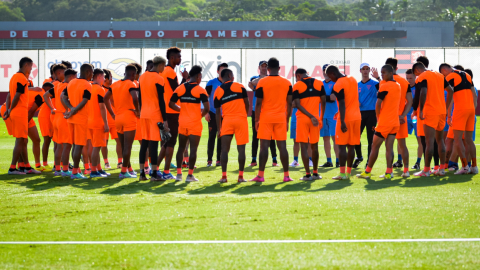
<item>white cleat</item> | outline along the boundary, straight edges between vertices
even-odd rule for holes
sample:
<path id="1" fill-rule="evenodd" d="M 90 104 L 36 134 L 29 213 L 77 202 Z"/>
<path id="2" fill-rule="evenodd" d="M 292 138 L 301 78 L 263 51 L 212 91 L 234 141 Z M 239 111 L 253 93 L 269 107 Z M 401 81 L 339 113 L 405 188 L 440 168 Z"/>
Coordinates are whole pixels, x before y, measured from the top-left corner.
<path id="1" fill-rule="evenodd" d="M 444 169 L 440 169 L 435 172 L 435 176 L 445 176 L 445 170 Z"/>
<path id="2" fill-rule="evenodd" d="M 459 175 L 468 174 L 470 173 L 470 169 L 467 165 L 467 167 L 464 167 L 460 168 L 456 173 L 455 171 L 455 175 Z"/>
<path id="3" fill-rule="evenodd" d="M 474 174 L 478 174 L 479 173 L 478 168 L 477 166 L 473 167 L 470 168 L 471 172 L 469 173 Z"/>
<path id="4" fill-rule="evenodd" d="M 312 180 L 318 180 L 322 179 L 322 176 L 318 174 L 312 174 Z"/>
<path id="5" fill-rule="evenodd" d="M 194 177 L 196 176 L 191 175 L 193 176 L 187 176 L 186 181 L 187 182 L 195 182 L 200 181 L 196 178 Z"/>
<path id="6" fill-rule="evenodd" d="M 292 167 L 296 167 L 300 165 L 295 159 L 289 166 Z"/>
<path id="7" fill-rule="evenodd" d="M 183 181 L 182 176 L 182 174 L 177 174 L 175 180 L 176 181 L 178 182 Z"/>
<path id="8" fill-rule="evenodd" d="M 402 173 L 401 177 L 406 178 L 410 177 L 410 174 L 407 170 L 407 172 Z"/>

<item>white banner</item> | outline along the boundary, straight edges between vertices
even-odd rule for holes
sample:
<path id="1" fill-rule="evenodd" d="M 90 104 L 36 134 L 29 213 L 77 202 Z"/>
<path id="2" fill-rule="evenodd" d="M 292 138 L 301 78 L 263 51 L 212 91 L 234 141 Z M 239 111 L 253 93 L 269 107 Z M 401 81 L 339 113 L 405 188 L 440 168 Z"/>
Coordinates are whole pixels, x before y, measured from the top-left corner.
<path id="1" fill-rule="evenodd" d="M 39 86 L 39 65 L 38 58 L 39 50 L 13 50 L 9 51 L 0 51 L 0 92 L 9 92 L 9 83 L 11 78 L 14 74 L 18 72 L 19 68 L 19 63 L 22 57 L 30 57 L 34 63 L 32 71 L 29 79 L 32 80 L 35 86 Z M 3 105 L 3 100 L 0 101 Z M 40 81 L 41 84 L 44 81 Z"/>
<path id="2" fill-rule="evenodd" d="M 41 76 L 40 81 L 42 81 L 50 76 L 50 67 L 54 64 L 58 64 L 64 61 L 68 61 L 72 64 L 72 68 L 79 72 L 82 64 L 90 62 L 89 55 L 89 49 L 77 49 L 73 50 L 48 50 L 40 51 L 40 53 L 44 55 L 43 61 L 43 70 L 40 72 Z M 92 63 L 95 68 L 102 68 L 102 64 L 98 61 L 93 60 Z"/>
<path id="3" fill-rule="evenodd" d="M 137 62 L 144 66 L 145 64 L 140 63 L 141 59 L 140 60 L 141 49 L 92 49 L 90 52 L 90 60 L 96 67 L 110 70 L 112 74 L 114 81 L 120 80 L 124 78 L 125 68 L 126 65 Z"/>

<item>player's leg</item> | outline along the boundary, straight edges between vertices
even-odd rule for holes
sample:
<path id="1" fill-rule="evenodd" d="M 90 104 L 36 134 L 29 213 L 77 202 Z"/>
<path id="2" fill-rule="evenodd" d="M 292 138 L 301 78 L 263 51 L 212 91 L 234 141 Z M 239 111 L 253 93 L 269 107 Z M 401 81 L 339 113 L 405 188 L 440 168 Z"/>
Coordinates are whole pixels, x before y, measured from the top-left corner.
<path id="1" fill-rule="evenodd" d="M 186 135 L 180 134 L 178 136 L 178 146 L 176 155 L 177 169 L 177 174 L 176 181 L 182 181 L 182 168 L 183 154 L 186 148 L 188 138 Z"/>
<path id="2" fill-rule="evenodd" d="M 478 174 L 478 170 L 476 156 L 476 147 L 473 139 L 473 135 L 475 131 L 466 131 L 465 134 L 465 142 L 467 146 L 466 149 L 468 149 L 468 153 L 472 163 L 471 169 L 471 173 Z"/>
<path id="3" fill-rule="evenodd" d="M 131 162 L 131 153 L 133 144 L 135 139 L 136 132 L 137 131 L 134 130 L 130 131 L 125 131 L 124 134 L 124 146 L 122 150 L 123 154 L 123 160 L 122 173 L 126 172 L 126 173 L 131 175 L 134 178 L 136 178 L 136 175 L 132 167 Z M 129 178 L 128 176 L 124 178 Z"/>
<path id="4" fill-rule="evenodd" d="M 278 166 L 277 155 L 276 149 L 277 150 L 276 146 L 276 142 L 273 138 L 270 142 L 270 150 L 272 157 L 272 166 Z"/>
<path id="5" fill-rule="evenodd" d="M 62 156 L 61 154 L 62 166 L 62 176 L 70 176 L 71 174 L 71 172 L 69 170 L 69 161 L 71 152 L 73 152 L 72 149 L 72 144 L 67 143 L 63 143 Z"/>
<path id="6" fill-rule="evenodd" d="M 250 165 L 251 166 L 256 166 L 257 164 L 257 160 L 258 146 L 259 140 L 257 137 L 257 131 L 255 127 L 255 113 L 253 110 L 251 116 L 252 135 L 252 161 Z"/>
<path id="7" fill-rule="evenodd" d="M 207 153 L 207 167 L 209 167 L 212 165 L 212 161 L 215 148 L 215 142 L 217 135 L 216 114 L 210 111 L 208 113 L 211 119 L 208 123 L 209 135 L 208 133 Z"/>
<path id="8" fill-rule="evenodd" d="M 22 175 L 26 173 L 23 171 L 17 170 L 16 165 L 20 158 L 21 157 L 24 145 L 24 138 L 15 138 L 15 145 L 13 151 L 11 164 L 8 174 L 17 175 Z"/>
<path id="9" fill-rule="evenodd" d="M 399 153 L 401 153 L 403 160 L 403 172 L 402 176 L 404 177 L 408 177 L 409 175 L 409 151 L 406 143 L 406 139 L 404 138 L 402 139 L 397 139 L 397 145 L 399 149 Z"/>
<path id="10" fill-rule="evenodd" d="M 223 135 L 218 139 L 221 140 L 222 145 L 221 148 L 222 150 L 220 159 L 221 163 L 222 171 L 222 176 L 221 180 L 219 180 L 220 183 L 224 183 L 227 182 L 227 173 L 228 155 L 233 137 L 233 135 Z"/>
<path id="11" fill-rule="evenodd" d="M 435 129 L 431 127 L 424 124 L 425 140 L 425 157 L 424 168 L 423 172 L 427 173 L 427 171 L 429 176 L 430 168 L 431 161 L 432 159 L 434 154 L 435 134 Z"/>
<path id="12" fill-rule="evenodd" d="M 100 163 L 100 155 L 101 147 L 92 147 L 91 162 L 91 171 L 92 169 L 91 175 L 90 173 L 91 178 L 100 177 L 104 177 L 104 176 L 100 174 L 99 169 L 98 170 Z"/>
<path id="13" fill-rule="evenodd" d="M 319 167 L 333 167 L 333 164 L 331 156 L 331 148 L 330 136 L 325 136 L 321 138 L 323 139 L 323 141 L 325 154 L 327 159 L 326 163 L 325 163 Z"/>
<path id="14" fill-rule="evenodd" d="M 300 151 L 300 143 L 296 142 L 294 138 L 293 141 L 293 151 L 294 159 L 290 165 L 291 167 L 295 167 L 299 166 L 298 160 L 298 156 Z"/>
<path id="15" fill-rule="evenodd" d="M 368 160 L 369 155 L 370 156 L 372 144 L 373 144 L 373 140 L 375 132 L 375 127 L 377 123 L 377 121 L 376 116 L 374 111 L 372 111 L 367 119 L 366 128 L 367 135 L 368 147 L 367 149 L 368 153 L 367 162 Z"/>
<path id="16" fill-rule="evenodd" d="M 312 180 L 312 179 L 309 166 L 309 157 L 308 153 L 309 143 L 304 142 L 300 143 L 302 161 L 305 169 L 306 174 L 307 175 L 299 180 Z"/>
<path id="17" fill-rule="evenodd" d="M 353 168 L 357 168 L 362 161 L 363 161 L 362 145 L 360 142 L 360 144 L 355 146 L 355 150 L 357 158 L 356 157 L 355 161 L 353 165 L 352 164 Z M 365 113 L 367 112 L 362 111 L 361 113 L 362 117 L 361 124 L 360 132 L 360 136 L 362 135 L 364 130 L 367 125 L 367 121 L 368 115 Z"/>
<path id="18" fill-rule="evenodd" d="M 344 180 L 348 179 L 346 176 L 346 171 L 345 167 L 347 162 L 347 155 L 348 157 L 347 150 L 347 145 L 341 144 L 338 145 L 339 149 L 339 156 L 338 154 L 339 159 L 340 171 L 340 175 L 333 178 L 333 179 L 338 180 Z M 353 148 L 353 153 L 355 156 L 355 145 Z"/>
<path id="19" fill-rule="evenodd" d="M 84 147 L 85 146 L 76 144 L 73 147 L 72 151 L 73 153 L 73 168 L 72 175 L 81 174 L 81 170 L 79 168 L 80 161 L 82 156 L 82 154 Z"/>
<path id="20" fill-rule="evenodd" d="M 416 136 L 417 144 L 417 160 L 412 168 L 413 169 L 420 169 L 420 164 L 423 154 L 423 148 L 421 138 L 420 136 Z M 416 133 L 416 128 L 415 131 Z"/>
<path id="21" fill-rule="evenodd" d="M 45 166 L 48 165 L 48 161 L 49 149 L 52 139 L 52 137 L 48 136 L 43 136 L 42 154 L 43 164 L 41 165 Z M 38 132 L 37 130 L 37 134 L 38 136 Z"/>
<path id="22" fill-rule="evenodd" d="M 55 149 L 54 156 L 55 176 L 61 176 L 62 170 L 61 166 L 62 164 L 61 160 L 62 156 L 63 148 L 63 143 L 57 143 L 57 148 Z"/>
<path id="23" fill-rule="evenodd" d="M 32 142 L 32 151 L 34 156 L 35 162 L 35 168 L 38 168 L 39 171 L 43 171 L 43 169 L 40 163 L 40 139 L 38 131 L 36 126 L 34 126 L 28 128 L 28 136 Z M 50 137 L 46 136 L 43 138 L 48 137 L 48 138 Z M 47 156 L 48 154 L 48 149 L 47 151 Z"/>
<path id="24" fill-rule="evenodd" d="M 465 152 L 465 148 L 462 139 L 464 131 L 460 130 L 454 130 L 454 146 L 457 151 L 457 153 L 459 156 L 462 164 L 462 168 L 461 168 L 454 174 L 465 174 L 469 173 L 469 169 L 467 164 L 467 160 Z"/>
<path id="25" fill-rule="evenodd" d="M 140 172 L 140 176 L 139 181 L 142 181 L 149 180 L 146 176 L 145 167 L 146 157 L 147 151 L 149 147 L 150 141 L 145 139 L 141 140 L 141 145 L 139 154 Z"/>
<path id="26" fill-rule="evenodd" d="M 389 134 L 386 139 L 385 141 L 386 151 L 386 162 L 387 167 L 385 175 L 385 178 L 388 179 L 393 178 L 393 168 L 394 152 L 393 147 L 395 140 L 395 134 Z"/>
<path id="27" fill-rule="evenodd" d="M 246 144 L 242 144 L 244 145 L 237 145 L 238 156 L 239 168 L 239 173 L 238 182 L 246 182 L 246 181 L 243 176 L 246 160 Z M 248 132 L 247 134 L 247 139 L 248 137 Z"/>
<path id="28" fill-rule="evenodd" d="M 197 153 L 198 147 L 201 137 L 202 136 L 196 135 L 189 135 L 188 137 L 188 141 L 190 146 L 189 167 L 188 176 L 187 174 L 186 182 L 195 182 L 199 180 L 195 178 L 193 174 L 194 171 L 197 158 Z"/>
<path id="29" fill-rule="evenodd" d="M 444 133 L 443 128 L 442 130 L 438 130 L 435 132 L 435 136 L 437 144 L 437 150 L 438 156 L 440 163 L 439 169 L 437 175 L 445 175 L 446 150 L 445 143 L 445 142 L 443 134 Z"/>
<path id="30" fill-rule="evenodd" d="M 284 173 L 284 182 L 292 181 L 290 177 L 289 176 L 289 168 L 288 164 L 289 154 L 287 150 L 286 144 L 286 140 L 277 140 L 276 143 L 278 148 L 283 169 Z M 308 160 L 307 162 L 307 167 L 308 165 Z"/>
<path id="31" fill-rule="evenodd" d="M 357 175 L 357 177 L 362 178 L 369 179 L 371 176 L 371 171 L 378 158 L 379 153 L 379 149 L 385 140 L 385 136 L 378 132 L 376 132 L 373 139 L 372 146 L 369 158 L 368 159 L 367 168 L 366 168 L 364 173 Z M 393 150 L 393 145 L 392 147 L 392 152 Z"/>

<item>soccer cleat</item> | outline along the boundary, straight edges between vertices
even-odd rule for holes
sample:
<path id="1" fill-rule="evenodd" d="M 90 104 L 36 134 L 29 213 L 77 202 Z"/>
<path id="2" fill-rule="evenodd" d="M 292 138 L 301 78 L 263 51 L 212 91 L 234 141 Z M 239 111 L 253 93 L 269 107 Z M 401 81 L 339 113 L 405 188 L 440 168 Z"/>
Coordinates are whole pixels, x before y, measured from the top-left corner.
<path id="1" fill-rule="evenodd" d="M 69 165 L 69 170 L 73 170 L 73 164 L 69 163 L 69 164 L 68 167 Z"/>
<path id="2" fill-rule="evenodd" d="M 296 167 L 300 165 L 298 162 L 298 161 L 295 160 L 288 166 L 292 167 Z"/>
<path id="3" fill-rule="evenodd" d="M 176 169 L 177 167 L 175 164 L 171 163 L 170 168 Z"/>
<path id="4" fill-rule="evenodd" d="M 398 161 L 393 164 L 393 168 L 402 168 L 403 167 L 403 163 L 400 161 Z"/>
<path id="5" fill-rule="evenodd" d="M 333 167 L 333 163 L 331 162 L 328 162 L 324 163 L 325 164 L 319 166 L 319 167 L 324 168 Z"/>
<path id="6" fill-rule="evenodd" d="M 145 176 L 144 176 L 141 174 L 139 178 L 139 181 L 145 181 L 150 180 Z"/>
<path id="7" fill-rule="evenodd" d="M 92 170 L 91 172 L 91 169 L 85 169 L 84 171 L 84 175 L 88 175 L 91 174 Z"/>
<path id="8" fill-rule="evenodd" d="M 121 162 L 119 163 L 117 163 L 117 169 L 120 168 L 121 169 L 123 165 L 123 163 Z"/>
<path id="9" fill-rule="evenodd" d="M 120 173 L 119 176 L 120 179 L 131 178 L 135 178 L 137 177 L 127 172 L 124 173 Z"/>
<path id="10" fill-rule="evenodd" d="M 407 170 L 407 172 L 402 173 L 401 177 L 406 178 L 410 177 L 410 174 Z"/>
<path id="11" fill-rule="evenodd" d="M 200 181 L 196 178 L 194 177 L 196 176 L 191 175 L 192 176 L 187 176 L 186 181 L 187 182 L 197 182 Z"/>
<path id="12" fill-rule="evenodd" d="M 217 182 L 222 183 L 227 183 L 227 178 L 223 178 L 223 177 Z"/>
<path id="13" fill-rule="evenodd" d="M 387 174 L 386 173 L 382 175 L 381 175 L 378 177 L 383 179 L 384 178 L 390 179 L 394 178 L 394 176 L 393 172 L 389 175 L 391 176 L 387 178 L 386 176 Z"/>
<path id="14" fill-rule="evenodd" d="M 422 171 L 415 173 L 414 176 L 427 177 L 431 176 L 430 175 L 430 171 L 425 172 L 423 169 Z"/>
<path id="15" fill-rule="evenodd" d="M 321 178 L 323 177 L 318 174 L 314 173 L 313 175 L 312 173 L 312 179 L 314 180 L 318 180 L 323 179 Z"/>
<path id="16" fill-rule="evenodd" d="M 295 181 L 293 179 L 288 176 L 284 176 L 283 182 L 288 182 Z"/>
<path id="17" fill-rule="evenodd" d="M 389 180 L 393 178 L 392 174 L 387 174 L 386 172 L 385 176 L 386 177 L 384 178 Z"/>
<path id="18" fill-rule="evenodd" d="M 435 175 L 436 176 L 445 176 L 445 170 L 443 169 L 438 169 L 440 170 L 436 170 Z"/>
<path id="19" fill-rule="evenodd" d="M 135 177 L 137 177 L 137 172 L 133 170 L 131 171 L 128 172 L 128 173 Z"/>
<path id="20" fill-rule="evenodd" d="M 107 176 L 105 175 L 103 175 L 98 172 L 99 171 L 95 171 L 90 174 L 90 178 L 103 178 Z"/>
<path id="21" fill-rule="evenodd" d="M 207 167 L 211 167 L 212 165 L 212 161 L 207 161 Z"/>
<path id="22" fill-rule="evenodd" d="M 111 167 L 109 163 L 105 163 L 105 167 L 104 165 L 105 169 L 111 169 Z"/>
<path id="23" fill-rule="evenodd" d="M 278 163 L 274 162 L 272 163 L 272 167 L 278 167 L 279 166 Z"/>
<path id="24" fill-rule="evenodd" d="M 73 174 L 70 176 L 72 180 L 73 179 L 88 179 L 87 177 L 80 173 L 76 173 L 78 174 Z"/>
<path id="25" fill-rule="evenodd" d="M 182 178 L 182 174 L 177 174 L 175 180 L 176 181 L 178 182 L 184 180 Z"/>
<path id="26" fill-rule="evenodd" d="M 221 162 L 220 161 L 216 161 L 216 166 L 221 166 Z"/>
<path id="27" fill-rule="evenodd" d="M 111 174 L 106 172 L 103 170 L 99 170 L 98 172 L 103 175 L 105 175 L 105 177 L 111 176 Z"/>
<path id="28" fill-rule="evenodd" d="M 182 167 L 183 168 L 188 168 L 188 163 L 184 161 L 183 160 Z"/>
<path id="29" fill-rule="evenodd" d="M 453 174 L 458 175 L 468 174 L 470 173 L 470 169 L 467 165 L 467 167 L 463 167 Z"/>
<path id="30" fill-rule="evenodd" d="M 342 174 L 342 173 L 339 175 L 331 178 L 334 180 L 349 180 L 349 179 L 346 174 Z"/>
<path id="31" fill-rule="evenodd" d="M 420 164 L 419 163 L 415 163 L 411 168 L 411 169 L 418 170 L 420 169 Z"/>
<path id="32" fill-rule="evenodd" d="M 340 167 L 340 164 L 338 163 L 337 162 L 335 167 L 338 168 Z"/>
<path id="33" fill-rule="evenodd" d="M 8 173 L 8 175 L 25 175 L 26 173 L 22 171 L 15 169 L 11 170 L 9 170 Z"/>
<path id="34" fill-rule="evenodd" d="M 175 178 L 171 173 L 167 173 L 163 172 L 161 175 L 162 178 L 166 180 L 168 180 L 175 179 Z"/>
<path id="35" fill-rule="evenodd" d="M 364 172 L 360 174 L 357 174 L 356 176 L 357 178 L 368 179 L 372 178 L 371 177 L 371 173 Z"/>
<path id="36" fill-rule="evenodd" d="M 355 158 L 354 162 L 352 166 L 352 168 L 357 168 L 361 163 L 362 161 L 363 163 L 363 158 Z"/>
<path id="37" fill-rule="evenodd" d="M 260 177 L 257 175 L 256 177 L 248 181 L 255 182 L 264 182 L 264 180 L 265 182 L 264 177 Z"/>
<path id="38" fill-rule="evenodd" d="M 44 166 L 38 166 L 34 168 L 37 170 L 43 172 L 45 170 Z"/>
<path id="39" fill-rule="evenodd" d="M 244 178 L 239 176 L 238 180 L 236 181 L 239 183 L 247 182 Z"/>
<path id="40" fill-rule="evenodd" d="M 41 174 L 41 171 L 36 170 L 32 168 L 28 169 L 25 169 L 25 173 L 28 174 Z"/>
<path id="41" fill-rule="evenodd" d="M 146 174 L 150 174 L 152 170 L 151 169 L 150 167 L 147 167 L 144 169 L 145 173 Z"/>
<path id="42" fill-rule="evenodd" d="M 60 171 L 55 171 L 54 174 L 54 176 L 62 176 L 62 172 Z"/>
<path id="43" fill-rule="evenodd" d="M 44 167 L 44 172 L 52 172 L 54 170 L 53 167 L 49 166 L 51 165 L 42 166 Z"/>
<path id="44" fill-rule="evenodd" d="M 459 169 L 458 165 L 453 165 L 449 167 L 448 168 L 448 169 L 451 173 L 451 171 L 455 171 Z"/>
<path id="45" fill-rule="evenodd" d="M 151 176 L 150 180 L 151 182 L 156 181 L 163 181 L 167 180 L 163 178 L 161 172 L 159 175 L 158 172 L 156 176 L 152 175 Z"/>
<path id="46" fill-rule="evenodd" d="M 479 170 L 478 172 L 478 168 L 476 165 L 475 167 L 471 167 L 471 172 L 469 173 L 474 174 L 478 174 Z"/>
<path id="47" fill-rule="evenodd" d="M 62 171 L 61 174 L 62 177 L 71 177 L 72 173 L 71 171 Z"/>
<path id="48" fill-rule="evenodd" d="M 311 160 L 309 160 L 309 167 L 313 167 L 313 161 Z"/>
<path id="49" fill-rule="evenodd" d="M 306 176 L 308 175 L 306 175 L 304 176 L 298 180 L 305 181 L 313 181 L 314 180 L 312 176 L 310 175 Z"/>
<path id="50" fill-rule="evenodd" d="M 257 166 L 257 164 L 256 160 L 252 160 L 252 162 L 250 164 L 251 167 Z"/>

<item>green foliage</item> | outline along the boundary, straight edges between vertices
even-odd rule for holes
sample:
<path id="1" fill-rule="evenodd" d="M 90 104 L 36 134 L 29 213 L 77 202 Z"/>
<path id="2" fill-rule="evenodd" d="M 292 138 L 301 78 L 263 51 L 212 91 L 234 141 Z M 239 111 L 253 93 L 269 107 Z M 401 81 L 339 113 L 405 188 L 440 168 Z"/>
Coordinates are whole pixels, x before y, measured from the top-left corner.
<path id="1" fill-rule="evenodd" d="M 175 21 L 190 21 L 194 20 L 203 21 L 392 21 L 451 21 L 455 23 L 455 41 L 457 46 L 480 46 L 480 0 L 453 1 L 449 0 L 311 0 L 307 1 L 297 0 L 168 0 L 142 0 L 138 1 L 120 0 L 86 0 L 82 1 L 66 0 L 12 0 L 11 3 L 0 2 L 0 20 L 7 21 L 16 21 L 20 20 L 37 21 L 103 21 L 112 19 L 122 21 L 140 21 L 144 20 Z"/>

